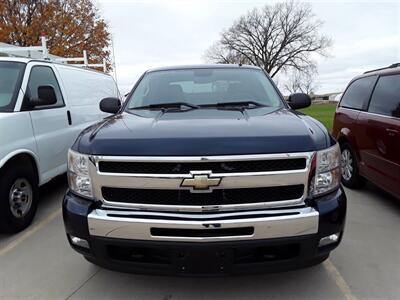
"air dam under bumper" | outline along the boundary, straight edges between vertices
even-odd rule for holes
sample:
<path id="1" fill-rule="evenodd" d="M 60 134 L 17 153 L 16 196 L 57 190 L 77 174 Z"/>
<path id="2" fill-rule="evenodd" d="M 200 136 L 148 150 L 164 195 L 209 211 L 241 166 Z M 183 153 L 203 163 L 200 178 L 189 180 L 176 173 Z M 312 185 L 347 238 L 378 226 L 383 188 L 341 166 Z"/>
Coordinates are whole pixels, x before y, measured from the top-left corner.
<path id="1" fill-rule="evenodd" d="M 70 242 L 72 236 L 87 240 L 90 246 L 90 250 L 72 245 L 74 249 L 81 253 L 92 262 L 105 267 L 118 270 L 139 273 L 210 275 L 215 274 L 236 274 L 287 270 L 307 266 L 320 262 L 328 256 L 330 251 L 338 245 L 340 241 L 319 248 L 319 239 L 343 231 L 346 211 L 346 198 L 343 190 L 339 190 L 318 199 L 313 206 L 287 209 L 272 209 L 263 211 L 197 214 L 177 213 L 161 213 L 137 211 L 95 209 L 93 203 L 69 193 L 64 197 L 63 210 L 65 226 Z"/>

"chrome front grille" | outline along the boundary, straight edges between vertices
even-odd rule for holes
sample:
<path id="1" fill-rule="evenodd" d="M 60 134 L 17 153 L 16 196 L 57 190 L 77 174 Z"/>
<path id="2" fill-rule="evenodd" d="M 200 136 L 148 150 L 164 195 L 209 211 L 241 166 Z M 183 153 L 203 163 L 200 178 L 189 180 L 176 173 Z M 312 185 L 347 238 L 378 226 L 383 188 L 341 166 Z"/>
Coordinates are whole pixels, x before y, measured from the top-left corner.
<path id="1" fill-rule="evenodd" d="M 301 198 L 304 192 L 304 184 L 276 187 L 253 188 L 239 189 L 220 189 L 214 190 L 210 193 L 193 193 L 187 190 L 169 190 L 147 189 L 116 188 L 102 187 L 102 195 L 107 201 L 116 202 L 166 205 L 180 205 L 183 203 L 186 205 L 195 206 L 218 205 L 234 204 L 257 203 L 280 201 Z"/>
<path id="2" fill-rule="evenodd" d="M 294 158 L 292 159 L 266 160 L 246 161 L 233 161 L 211 162 L 137 162 L 103 161 L 99 161 L 99 171 L 107 173 L 116 173 L 169 174 L 186 174 L 192 171 L 210 170 L 214 173 L 234 173 L 279 171 L 290 170 L 300 170 L 306 167 L 306 158 Z"/>
<path id="3" fill-rule="evenodd" d="M 95 198 L 103 202 L 104 207 L 116 207 L 158 211 L 182 211 L 237 210 L 260 209 L 271 207 L 282 207 L 303 204 L 308 192 L 308 183 L 311 160 L 314 152 L 298 153 L 259 155 L 192 157 L 136 157 L 114 156 L 91 156 L 90 173 Z"/>

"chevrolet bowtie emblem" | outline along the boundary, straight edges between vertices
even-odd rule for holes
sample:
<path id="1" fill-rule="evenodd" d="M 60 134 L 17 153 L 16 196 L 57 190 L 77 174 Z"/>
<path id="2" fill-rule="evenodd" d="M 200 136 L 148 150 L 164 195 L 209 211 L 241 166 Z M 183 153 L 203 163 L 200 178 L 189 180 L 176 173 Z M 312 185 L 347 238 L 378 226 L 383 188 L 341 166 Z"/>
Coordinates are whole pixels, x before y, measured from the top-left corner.
<path id="1" fill-rule="evenodd" d="M 196 174 L 195 172 L 191 172 L 193 178 L 184 178 L 181 184 L 182 187 L 188 187 L 192 190 L 197 191 L 204 191 L 211 190 L 211 188 L 219 185 L 221 181 L 221 178 L 217 178 L 209 177 L 210 173 L 212 172 L 208 173 Z"/>

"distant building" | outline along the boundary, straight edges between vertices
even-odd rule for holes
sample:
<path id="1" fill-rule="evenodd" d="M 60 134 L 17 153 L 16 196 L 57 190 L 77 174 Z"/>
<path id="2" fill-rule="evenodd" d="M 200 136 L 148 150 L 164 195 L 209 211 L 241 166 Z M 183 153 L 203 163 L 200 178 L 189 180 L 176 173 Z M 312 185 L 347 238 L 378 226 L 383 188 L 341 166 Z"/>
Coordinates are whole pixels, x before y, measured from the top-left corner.
<path id="1" fill-rule="evenodd" d="M 339 102 L 342 94 L 342 92 L 332 92 L 334 93 L 316 94 L 311 94 L 310 96 L 312 101 L 315 102 L 330 101 Z"/>

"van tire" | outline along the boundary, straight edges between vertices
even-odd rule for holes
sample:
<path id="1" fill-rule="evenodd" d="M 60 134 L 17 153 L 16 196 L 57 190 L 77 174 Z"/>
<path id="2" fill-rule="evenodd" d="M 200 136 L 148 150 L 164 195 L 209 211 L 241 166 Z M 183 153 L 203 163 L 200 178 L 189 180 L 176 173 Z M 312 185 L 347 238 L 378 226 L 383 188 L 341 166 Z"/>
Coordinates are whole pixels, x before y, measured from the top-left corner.
<path id="1" fill-rule="evenodd" d="M 343 185 L 349 188 L 354 189 L 358 189 L 363 187 L 366 183 L 366 179 L 359 174 L 359 171 L 357 158 L 352 148 L 349 143 L 345 142 L 340 145 L 341 151 L 341 158 L 342 178 L 341 180 Z M 349 173 L 345 175 L 344 172 L 345 172 L 346 164 L 352 169 L 349 177 Z"/>
<path id="2" fill-rule="evenodd" d="M 38 180 L 34 169 L 30 161 L 25 159 L 23 159 L 7 164 L 0 172 L 0 232 L 5 233 L 15 233 L 21 231 L 31 224 L 37 210 L 38 198 Z M 15 201 L 19 202 L 16 205 L 12 208 L 11 203 Z M 12 190 L 16 192 L 13 195 Z M 15 196 L 17 193 L 21 193 L 19 195 Z"/>

